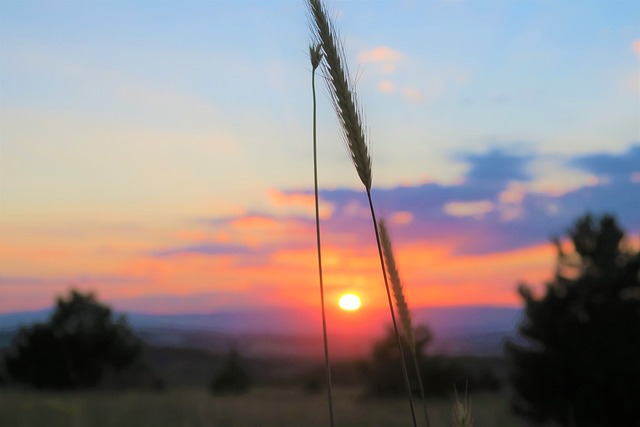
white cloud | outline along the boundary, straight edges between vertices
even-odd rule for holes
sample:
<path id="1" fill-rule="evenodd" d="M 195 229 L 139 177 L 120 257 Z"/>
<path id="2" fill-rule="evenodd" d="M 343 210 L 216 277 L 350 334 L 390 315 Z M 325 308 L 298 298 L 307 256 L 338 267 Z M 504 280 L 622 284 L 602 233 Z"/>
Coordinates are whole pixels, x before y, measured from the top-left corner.
<path id="1" fill-rule="evenodd" d="M 532 182 L 528 185 L 528 191 L 533 192 L 539 192 L 558 196 L 585 186 L 592 186 L 597 184 L 597 178 L 585 172 L 574 169 L 567 169 L 566 164 L 567 158 L 555 154 L 554 155 L 542 156 L 533 160 L 529 165 L 528 169 L 533 178 Z"/>

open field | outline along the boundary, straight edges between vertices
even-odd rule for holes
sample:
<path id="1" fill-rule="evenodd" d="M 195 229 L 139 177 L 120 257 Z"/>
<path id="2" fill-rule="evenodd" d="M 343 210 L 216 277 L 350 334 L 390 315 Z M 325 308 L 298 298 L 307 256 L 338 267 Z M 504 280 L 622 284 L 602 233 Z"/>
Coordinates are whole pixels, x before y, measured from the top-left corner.
<path id="1" fill-rule="evenodd" d="M 249 394 L 240 396 L 211 396 L 206 390 L 198 388 L 177 389 L 159 393 L 135 391 L 117 392 L 59 393 L 5 389 L 0 391 L 0 425 L 16 427 L 175 427 L 235 427 L 277 427 L 324 427 L 328 425 L 325 394 L 308 395 L 295 388 L 257 388 Z M 338 388 L 335 392 L 336 425 L 355 427 L 389 427 L 410 425 L 407 402 L 401 399 L 367 400 L 359 398 L 359 392 L 354 389 Z M 509 414 L 505 400 L 500 394 L 482 393 L 471 395 L 476 427 L 515 427 L 523 425 Z M 433 427 L 450 427 L 451 400 L 430 400 L 429 409 Z"/>

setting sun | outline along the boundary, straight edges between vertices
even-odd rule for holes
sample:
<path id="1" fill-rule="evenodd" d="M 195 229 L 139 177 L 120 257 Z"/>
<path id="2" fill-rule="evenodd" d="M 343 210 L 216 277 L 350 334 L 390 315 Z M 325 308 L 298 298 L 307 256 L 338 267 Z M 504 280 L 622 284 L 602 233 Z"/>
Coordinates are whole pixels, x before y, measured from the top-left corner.
<path id="1" fill-rule="evenodd" d="M 339 301 L 339 305 L 343 310 L 352 311 L 359 309 L 361 304 L 361 301 L 359 297 L 353 294 L 346 294 L 341 296 Z"/>

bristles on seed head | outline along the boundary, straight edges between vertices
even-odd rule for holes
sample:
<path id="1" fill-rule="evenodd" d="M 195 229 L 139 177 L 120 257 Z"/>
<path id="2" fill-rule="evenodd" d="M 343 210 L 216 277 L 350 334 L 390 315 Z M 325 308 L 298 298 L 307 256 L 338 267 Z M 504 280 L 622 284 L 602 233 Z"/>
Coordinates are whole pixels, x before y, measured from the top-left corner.
<path id="1" fill-rule="evenodd" d="M 344 51 L 332 21 L 328 17 L 325 8 L 321 0 L 307 0 L 311 17 L 313 33 L 317 43 L 322 46 L 325 59 L 323 67 L 324 76 L 329 88 L 334 107 L 339 118 L 345 139 L 350 153 L 351 159 L 361 180 L 368 192 L 371 188 L 372 182 L 371 160 L 365 134 L 361 111 L 358 107 L 357 97 L 344 60 Z"/>
<path id="2" fill-rule="evenodd" d="M 380 219 L 378 223 L 379 234 L 383 251 L 386 268 L 389 279 L 391 283 L 396 304 L 396 308 L 402 324 L 407 339 L 412 352 L 415 354 L 415 340 L 410 313 L 396 264 L 390 239 L 384 219 Z"/>
<path id="3" fill-rule="evenodd" d="M 473 421 L 471 405 L 466 391 L 465 392 L 465 398 L 461 401 L 458 395 L 457 389 L 455 389 L 455 393 L 456 401 L 454 402 L 453 413 L 453 417 L 454 427 L 473 427 Z"/>

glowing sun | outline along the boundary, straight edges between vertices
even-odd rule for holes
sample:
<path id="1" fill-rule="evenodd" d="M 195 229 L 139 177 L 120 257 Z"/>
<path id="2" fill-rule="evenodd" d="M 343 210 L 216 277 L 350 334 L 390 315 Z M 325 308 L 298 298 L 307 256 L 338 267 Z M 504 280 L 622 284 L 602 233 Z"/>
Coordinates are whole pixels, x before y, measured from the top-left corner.
<path id="1" fill-rule="evenodd" d="M 359 309 L 361 304 L 361 301 L 359 297 L 353 294 L 345 294 L 340 297 L 339 302 L 339 306 L 344 310 L 349 311 L 353 311 Z"/>

